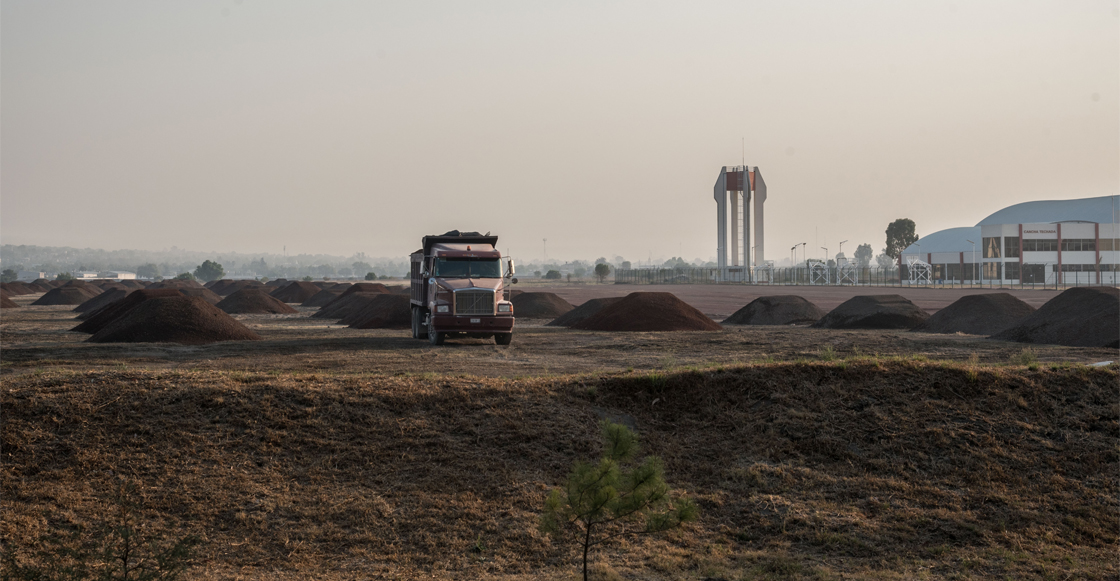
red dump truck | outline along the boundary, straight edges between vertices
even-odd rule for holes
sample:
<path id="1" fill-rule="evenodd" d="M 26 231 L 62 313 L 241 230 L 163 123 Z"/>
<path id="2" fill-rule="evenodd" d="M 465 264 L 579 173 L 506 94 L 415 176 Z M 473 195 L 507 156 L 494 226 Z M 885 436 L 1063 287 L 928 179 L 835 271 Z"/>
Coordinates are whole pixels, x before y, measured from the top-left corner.
<path id="1" fill-rule="evenodd" d="M 432 345 L 441 345 L 448 336 L 493 337 L 498 345 L 510 345 L 514 324 L 514 311 L 507 292 L 507 284 L 516 283 L 512 257 L 505 262 L 496 247 L 498 237 L 471 232 L 460 232 L 456 230 L 440 235 L 423 236 L 421 249 L 411 255 L 411 322 L 413 338 L 429 340 Z"/>

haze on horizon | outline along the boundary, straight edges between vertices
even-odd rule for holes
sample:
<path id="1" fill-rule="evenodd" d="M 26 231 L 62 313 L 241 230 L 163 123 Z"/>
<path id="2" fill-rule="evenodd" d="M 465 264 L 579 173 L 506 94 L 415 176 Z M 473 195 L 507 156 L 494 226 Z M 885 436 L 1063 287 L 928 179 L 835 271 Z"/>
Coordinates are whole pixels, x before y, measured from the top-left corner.
<path id="1" fill-rule="evenodd" d="M 846 239 L 849 256 L 861 242 L 881 251 L 886 224 L 899 217 L 915 219 L 920 236 L 947 227 L 972 225 L 993 211 L 1021 201 L 1120 194 L 1120 6 L 1116 1 L 852 2 L 591 2 L 539 3 L 198 1 L 193 3 L 6 1 L 0 2 L 0 243 L 126 249 L 182 248 L 213 251 L 403 256 L 417 247 L 420 236 L 458 228 L 495 232 L 513 256 L 538 260 L 546 237 L 549 258 L 658 257 L 713 258 L 715 251 L 713 184 L 722 165 L 759 165 L 768 185 L 766 259 L 781 260 L 795 243 L 808 241 L 810 258 Z"/>

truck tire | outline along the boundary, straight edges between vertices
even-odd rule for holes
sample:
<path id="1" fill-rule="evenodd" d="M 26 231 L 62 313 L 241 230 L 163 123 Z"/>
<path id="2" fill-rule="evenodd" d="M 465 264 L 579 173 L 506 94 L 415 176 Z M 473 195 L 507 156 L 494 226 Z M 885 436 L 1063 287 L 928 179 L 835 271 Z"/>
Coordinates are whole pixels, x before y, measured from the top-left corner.
<path id="1" fill-rule="evenodd" d="M 428 339 L 427 327 L 424 323 L 424 307 L 412 306 L 412 333 L 414 339 Z"/>
<path id="2" fill-rule="evenodd" d="M 446 333 L 440 332 L 436 332 L 432 327 L 430 321 L 426 331 L 426 335 L 429 341 L 432 346 L 439 346 L 444 344 Z"/>
<path id="3" fill-rule="evenodd" d="M 496 345 L 509 345 L 511 344 L 513 333 L 499 333 L 494 335 Z"/>

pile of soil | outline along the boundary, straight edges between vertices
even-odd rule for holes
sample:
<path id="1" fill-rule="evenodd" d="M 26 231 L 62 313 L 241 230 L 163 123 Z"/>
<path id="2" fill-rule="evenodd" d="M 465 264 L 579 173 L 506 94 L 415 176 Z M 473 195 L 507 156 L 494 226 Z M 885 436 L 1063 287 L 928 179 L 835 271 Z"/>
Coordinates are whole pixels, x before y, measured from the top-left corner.
<path id="1" fill-rule="evenodd" d="M 1112 287 L 1077 287 L 1068 289 L 1046 303 L 1036 311 L 1005 331 L 995 334 L 990 338 L 1029 343 L 1040 343 L 1073 346 L 1120 348 L 1120 289 Z"/>
<path id="2" fill-rule="evenodd" d="M 66 281 L 58 287 L 60 288 L 80 288 L 92 294 L 99 294 L 103 292 L 101 287 L 94 283 L 78 280 Z"/>
<path id="3" fill-rule="evenodd" d="M 609 297 L 601 298 L 591 299 L 578 306 L 559 317 L 548 323 L 547 326 L 556 326 L 569 327 L 586 319 L 596 314 L 605 307 L 613 304 L 623 299 L 623 297 Z M 519 314 L 515 311 L 515 316 Z M 522 291 L 515 291 L 519 293 Z"/>
<path id="4" fill-rule="evenodd" d="M 1035 308 L 1008 293 L 990 293 L 964 296 L 948 306 L 936 312 L 924 323 L 911 330 L 915 331 L 935 333 L 963 333 L 977 335 L 993 335 L 1014 326 L 1017 322 L 1035 312 Z"/>
<path id="5" fill-rule="evenodd" d="M 336 299 L 310 316 L 315 318 L 338 319 L 342 319 L 362 309 L 374 298 L 378 296 L 382 296 L 389 293 L 369 292 L 358 292 L 354 293 L 344 293 Z"/>
<path id="6" fill-rule="evenodd" d="M 147 288 L 154 289 L 179 288 L 204 288 L 201 284 L 194 280 L 188 279 L 169 279 L 160 281 L 148 286 Z"/>
<path id="7" fill-rule="evenodd" d="M 339 324 L 347 325 L 351 328 L 362 329 L 386 328 L 395 329 L 411 329 L 411 303 L 409 297 L 397 294 L 375 294 L 365 307 L 340 320 Z"/>
<path id="8" fill-rule="evenodd" d="M 0 288 L 11 296 L 20 296 L 30 294 L 36 294 L 40 291 L 23 282 L 15 281 L 10 283 L 0 283 Z"/>
<path id="9" fill-rule="evenodd" d="M 79 305 L 96 296 L 100 292 L 95 292 L 79 286 L 66 286 L 52 289 L 31 304 L 41 306 L 62 305 Z"/>
<path id="10" fill-rule="evenodd" d="M 818 328 L 851 329 L 911 329 L 925 322 L 930 315 L 900 295 L 866 295 L 854 297 L 836 307 L 811 327 Z"/>
<path id="11" fill-rule="evenodd" d="M 278 279 L 270 280 L 264 285 L 271 288 L 279 288 L 287 285 L 289 281 L 285 278 L 280 278 Z"/>
<path id="12" fill-rule="evenodd" d="M 201 298 L 211 304 L 215 305 L 222 300 L 221 296 L 206 288 L 181 288 L 180 291 L 184 296 L 189 296 Z"/>
<path id="13" fill-rule="evenodd" d="M 335 288 L 321 290 L 313 296 L 302 303 L 301 306 L 310 307 L 323 307 L 335 299 L 344 292 L 345 287 L 336 290 Z"/>
<path id="14" fill-rule="evenodd" d="M 684 302 L 671 293 L 663 292 L 635 292 L 614 303 L 605 307 L 596 314 L 570 327 L 576 329 L 606 331 L 717 331 L 722 329 L 719 325 L 700 311 Z"/>
<path id="15" fill-rule="evenodd" d="M 227 296 L 235 292 L 244 288 L 265 288 L 265 285 L 256 280 L 227 280 L 218 285 L 211 287 L 212 291 L 221 296 Z"/>
<path id="16" fill-rule="evenodd" d="M 573 305 L 552 292 L 523 292 L 510 299 L 514 307 L 514 313 L 516 317 L 534 319 L 545 318 L 552 319 L 560 316 L 574 309 Z"/>
<path id="17" fill-rule="evenodd" d="M 29 284 L 41 290 L 37 292 L 47 292 L 56 286 L 48 279 L 41 278 L 34 281 Z"/>
<path id="18" fill-rule="evenodd" d="M 6 292 L 0 292 L 0 308 L 17 308 L 20 306 L 12 300 Z"/>
<path id="19" fill-rule="evenodd" d="M 724 320 L 721 324 L 752 325 L 776 325 L 809 324 L 817 322 L 824 316 L 824 312 L 815 305 L 802 297 L 793 295 L 761 296 L 746 305 Z"/>
<path id="20" fill-rule="evenodd" d="M 150 299 L 183 296 L 178 289 L 138 289 L 124 297 L 99 309 L 85 313 L 79 318 L 85 321 L 72 329 L 72 331 L 94 334 L 99 331 L 117 319 L 125 315 L 140 304 Z"/>
<path id="21" fill-rule="evenodd" d="M 131 289 L 141 289 L 146 288 L 147 285 L 142 282 L 135 280 L 122 280 L 120 283 L 121 285 Z"/>
<path id="22" fill-rule="evenodd" d="M 295 281 L 286 286 L 272 292 L 270 296 L 285 303 L 303 303 L 323 290 L 320 287 L 310 282 L 300 281 Z"/>
<path id="23" fill-rule="evenodd" d="M 227 313 L 234 314 L 291 314 L 299 312 L 290 306 L 266 294 L 264 290 L 252 288 L 244 288 L 229 295 L 216 304 L 216 307 Z"/>
<path id="24" fill-rule="evenodd" d="M 178 296 L 157 298 L 145 301 L 92 336 L 87 341 L 100 343 L 117 342 L 171 342 L 191 345 L 236 340 L 261 340 L 259 336 L 218 308 L 197 297 Z"/>
<path id="25" fill-rule="evenodd" d="M 125 289 L 129 288 L 117 282 L 111 281 L 103 281 L 105 282 L 94 283 L 94 287 L 95 286 L 103 291 L 102 292 L 114 289 Z"/>
<path id="26" fill-rule="evenodd" d="M 123 298 L 133 291 L 132 289 L 127 290 L 115 289 L 111 289 L 100 294 L 82 303 L 73 309 L 75 312 L 86 313 L 94 311 Z"/>
<path id="27" fill-rule="evenodd" d="M 388 288 L 379 283 L 372 283 L 362 282 L 353 284 L 344 290 L 334 301 L 322 306 L 325 308 L 334 304 L 340 301 L 346 297 L 356 293 L 389 293 Z"/>

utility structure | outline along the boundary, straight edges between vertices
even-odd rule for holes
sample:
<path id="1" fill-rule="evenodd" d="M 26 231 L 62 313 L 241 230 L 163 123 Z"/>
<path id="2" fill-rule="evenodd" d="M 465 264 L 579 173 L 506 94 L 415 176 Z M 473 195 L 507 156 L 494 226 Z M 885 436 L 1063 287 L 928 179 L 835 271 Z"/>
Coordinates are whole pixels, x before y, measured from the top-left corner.
<path id="1" fill-rule="evenodd" d="M 764 251 L 764 203 L 767 197 L 766 184 L 758 167 L 745 166 L 723 166 L 714 187 L 714 197 L 717 204 L 717 264 L 721 281 L 753 281 L 752 266 L 765 264 Z M 751 205 L 752 197 L 754 204 L 754 244 L 751 243 Z M 728 223 L 731 227 L 729 244 L 728 237 Z M 749 252 L 753 246 L 755 252 L 753 258 Z"/>

